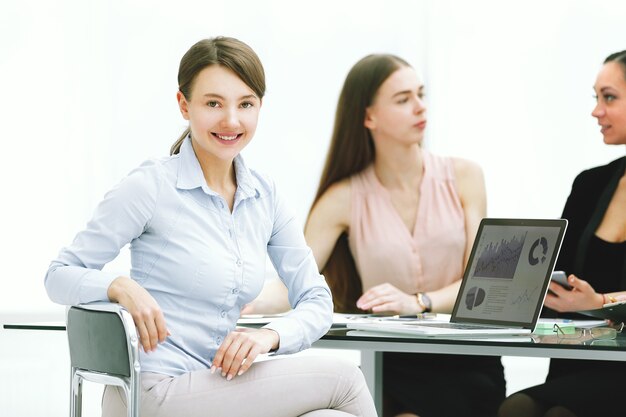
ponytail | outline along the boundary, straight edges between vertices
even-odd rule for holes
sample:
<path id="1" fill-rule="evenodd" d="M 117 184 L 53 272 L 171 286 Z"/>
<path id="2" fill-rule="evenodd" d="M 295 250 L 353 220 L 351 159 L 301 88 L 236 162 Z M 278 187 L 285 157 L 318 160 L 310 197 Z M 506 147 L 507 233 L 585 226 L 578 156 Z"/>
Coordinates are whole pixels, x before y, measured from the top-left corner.
<path id="1" fill-rule="evenodd" d="M 182 134 L 171 147 L 170 151 L 170 155 L 174 155 L 179 153 L 182 144 L 186 138 L 190 135 L 190 129 L 191 128 L 187 127 Z"/>

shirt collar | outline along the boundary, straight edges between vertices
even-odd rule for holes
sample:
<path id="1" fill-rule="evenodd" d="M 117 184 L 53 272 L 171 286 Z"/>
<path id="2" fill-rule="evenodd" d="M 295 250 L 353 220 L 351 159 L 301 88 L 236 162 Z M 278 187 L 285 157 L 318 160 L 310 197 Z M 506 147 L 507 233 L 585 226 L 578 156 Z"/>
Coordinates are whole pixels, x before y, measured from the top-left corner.
<path id="1" fill-rule="evenodd" d="M 182 144 L 179 153 L 180 162 L 177 183 L 177 188 L 186 190 L 200 188 L 207 194 L 212 195 L 219 195 L 209 188 L 205 181 L 202 169 L 193 149 L 190 137 L 187 137 Z M 242 156 L 239 153 L 234 160 L 234 166 L 237 184 L 237 193 L 240 193 L 240 198 L 257 197 L 261 194 L 255 180 L 251 172 L 247 167 Z"/>
<path id="2" fill-rule="evenodd" d="M 258 185 L 250 170 L 248 169 L 242 156 L 239 153 L 234 160 L 234 165 L 237 184 L 237 192 L 240 192 L 242 199 L 254 197 L 258 197 L 260 193 Z"/>

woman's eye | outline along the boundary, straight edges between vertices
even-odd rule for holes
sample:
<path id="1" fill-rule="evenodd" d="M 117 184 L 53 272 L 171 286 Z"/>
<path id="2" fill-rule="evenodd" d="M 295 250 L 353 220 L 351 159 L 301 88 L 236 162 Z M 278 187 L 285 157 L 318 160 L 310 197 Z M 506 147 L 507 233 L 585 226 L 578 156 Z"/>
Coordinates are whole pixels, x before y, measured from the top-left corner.
<path id="1" fill-rule="evenodd" d="M 402 98 L 399 100 L 398 101 L 399 104 L 402 104 L 408 102 L 408 97 L 403 97 L 405 98 Z"/>
<path id="2" fill-rule="evenodd" d="M 210 101 L 206 104 L 210 107 L 219 107 L 219 103 L 216 101 Z"/>
<path id="3" fill-rule="evenodd" d="M 245 109 L 253 107 L 253 103 L 249 102 L 243 102 L 242 104 L 241 102 L 241 107 Z"/>
<path id="4" fill-rule="evenodd" d="M 616 96 L 609 94 L 608 94 L 604 96 L 605 101 L 608 102 L 614 101 L 616 98 Z"/>

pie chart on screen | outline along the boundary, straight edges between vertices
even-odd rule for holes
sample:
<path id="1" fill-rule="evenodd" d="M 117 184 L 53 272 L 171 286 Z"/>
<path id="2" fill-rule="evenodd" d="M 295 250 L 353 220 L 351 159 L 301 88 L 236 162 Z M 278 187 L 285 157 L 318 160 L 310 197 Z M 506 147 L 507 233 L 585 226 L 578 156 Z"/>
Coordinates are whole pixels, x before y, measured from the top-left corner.
<path id="1" fill-rule="evenodd" d="M 475 307 L 480 306 L 483 302 L 485 298 L 486 293 L 482 288 L 476 287 L 471 287 L 467 293 L 465 299 L 466 306 L 470 311 Z"/>

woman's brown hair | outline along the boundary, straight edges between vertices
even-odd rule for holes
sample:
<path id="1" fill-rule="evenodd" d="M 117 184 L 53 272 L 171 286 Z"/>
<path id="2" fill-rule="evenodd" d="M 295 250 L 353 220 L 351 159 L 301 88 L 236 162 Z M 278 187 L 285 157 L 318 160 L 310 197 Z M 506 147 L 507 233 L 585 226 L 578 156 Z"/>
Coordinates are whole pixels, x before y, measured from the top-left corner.
<path id="1" fill-rule="evenodd" d="M 604 64 L 611 62 L 617 62 L 621 67 L 625 77 L 626 79 L 626 50 L 618 52 L 617 52 L 610 55 L 605 59 Z"/>
<path id="2" fill-rule="evenodd" d="M 181 60 L 178 73 L 178 82 L 179 90 L 188 101 L 191 97 L 191 93 L 195 79 L 202 70 L 211 65 L 220 65 L 231 70 L 250 88 L 255 92 L 259 99 L 263 98 L 266 89 L 264 69 L 258 56 L 248 45 L 234 38 L 226 37 L 216 37 L 202 40 L 193 45 L 184 55 Z M 178 153 L 183 142 L 190 132 L 188 127 L 173 145 L 170 150 L 171 155 Z"/>
<path id="3" fill-rule="evenodd" d="M 374 161 L 375 155 L 374 145 L 370 132 L 364 125 L 367 106 L 371 106 L 380 87 L 389 76 L 400 68 L 410 66 L 405 60 L 391 54 L 377 54 L 364 57 L 353 66 L 347 76 L 338 100 L 333 131 L 330 145 L 316 195 L 312 205 L 311 210 L 331 185 L 361 171 Z M 339 238 L 326 264 L 321 272 L 326 278 L 332 292 L 335 312 L 357 312 L 356 301 L 362 293 L 362 284 L 348 246 L 347 234 L 343 233 Z"/>

